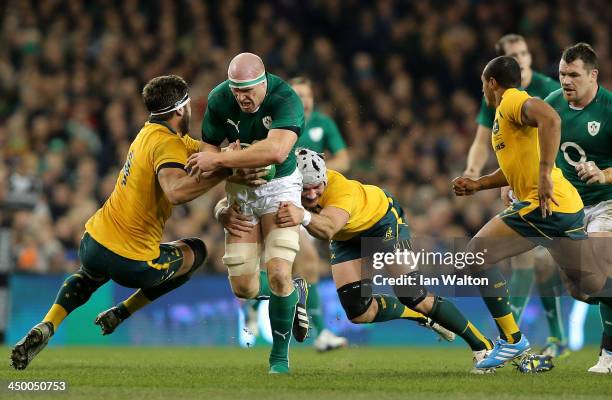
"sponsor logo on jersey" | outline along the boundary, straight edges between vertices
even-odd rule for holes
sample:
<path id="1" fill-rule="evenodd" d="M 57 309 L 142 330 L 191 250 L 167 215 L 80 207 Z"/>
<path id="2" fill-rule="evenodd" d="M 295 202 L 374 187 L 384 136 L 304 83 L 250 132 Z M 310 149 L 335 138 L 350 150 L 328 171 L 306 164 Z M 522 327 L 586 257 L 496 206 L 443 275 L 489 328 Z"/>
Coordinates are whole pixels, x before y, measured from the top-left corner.
<path id="1" fill-rule="evenodd" d="M 272 124 L 272 120 L 271 116 L 264 116 L 266 117 L 262 118 L 262 122 L 264 126 L 266 129 L 270 129 L 270 128 Z"/>
<path id="2" fill-rule="evenodd" d="M 585 150 L 575 142 L 565 142 L 561 144 L 560 149 L 563 152 L 565 161 L 572 166 L 576 167 L 579 163 L 588 161 Z M 572 149 L 572 153 L 579 156 L 579 160 L 575 161 L 571 157 L 569 149 Z"/>
<path id="3" fill-rule="evenodd" d="M 311 140 L 315 142 L 317 142 L 321 140 L 324 132 L 322 127 L 315 127 L 310 129 L 309 129 L 308 133 Z"/>
<path id="4" fill-rule="evenodd" d="M 597 135 L 600 129 L 600 122 L 596 121 L 590 121 L 587 123 L 587 127 L 588 133 L 592 136 L 593 136 Z"/>
<path id="5" fill-rule="evenodd" d="M 228 118 L 225 122 L 235 127 L 237 133 L 239 133 L 239 125 L 240 121 L 236 122 L 235 122 Z"/>

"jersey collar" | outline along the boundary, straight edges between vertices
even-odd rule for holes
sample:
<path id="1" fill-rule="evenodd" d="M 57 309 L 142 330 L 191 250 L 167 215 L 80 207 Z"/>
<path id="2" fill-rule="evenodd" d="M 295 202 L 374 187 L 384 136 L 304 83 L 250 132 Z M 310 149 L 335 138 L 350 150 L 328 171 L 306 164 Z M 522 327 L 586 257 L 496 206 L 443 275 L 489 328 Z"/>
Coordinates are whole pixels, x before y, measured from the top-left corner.
<path id="1" fill-rule="evenodd" d="M 163 126 L 170 130 L 172 134 L 179 136 L 177 131 L 174 130 L 166 121 L 160 120 L 154 118 L 150 118 L 148 122 L 154 124 L 158 124 Z"/>

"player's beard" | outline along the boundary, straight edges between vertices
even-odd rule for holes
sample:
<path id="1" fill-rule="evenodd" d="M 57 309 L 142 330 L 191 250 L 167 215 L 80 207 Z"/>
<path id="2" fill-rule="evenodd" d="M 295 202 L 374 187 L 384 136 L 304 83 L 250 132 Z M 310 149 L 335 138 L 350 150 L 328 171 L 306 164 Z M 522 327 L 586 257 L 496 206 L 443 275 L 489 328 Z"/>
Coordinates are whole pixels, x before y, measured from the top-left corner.
<path id="1" fill-rule="evenodd" d="M 190 115 L 186 113 L 185 114 L 179 123 L 179 130 L 181 134 L 186 135 L 189 133 L 190 119 Z"/>

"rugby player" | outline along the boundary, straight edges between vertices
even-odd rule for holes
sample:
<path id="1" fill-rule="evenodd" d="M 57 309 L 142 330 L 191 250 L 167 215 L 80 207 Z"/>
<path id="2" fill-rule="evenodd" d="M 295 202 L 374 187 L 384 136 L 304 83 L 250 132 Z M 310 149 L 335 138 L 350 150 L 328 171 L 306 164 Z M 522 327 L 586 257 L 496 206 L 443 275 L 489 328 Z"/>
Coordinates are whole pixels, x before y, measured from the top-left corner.
<path id="1" fill-rule="evenodd" d="M 373 268 L 367 268 L 368 276 L 362 272 L 362 265 L 368 265 L 369 258 L 362 253 L 362 238 L 379 238 L 376 247 L 391 252 L 398 248 L 411 249 L 410 232 L 403 210 L 395 198 L 377 186 L 363 184 L 357 181 L 348 179 L 338 172 L 327 169 L 324 160 L 319 154 L 307 149 L 297 149 L 298 167 L 303 176 L 302 204 L 306 210 L 288 202 L 283 203 L 276 217 L 278 225 L 282 227 L 303 225 L 311 235 L 322 240 L 330 241 L 330 261 L 332 274 L 340 301 L 349 320 L 355 323 L 372 323 L 400 319 L 411 319 L 429 325 L 448 340 L 454 338 L 446 330 L 462 337 L 472 349 L 475 363 L 482 360 L 491 347 L 491 342 L 448 300 L 432 294 L 423 285 L 417 284 L 409 288 L 396 289 L 397 296 L 385 294 L 373 294 L 372 281 L 369 275 Z M 419 282 L 420 272 L 416 268 L 407 274 Z"/>
<path id="2" fill-rule="evenodd" d="M 180 77 L 171 75 L 154 78 L 144 87 L 142 97 L 151 116 L 131 144 L 124 167 L 119 174 L 114 190 L 106 202 L 86 223 L 84 235 L 80 243 L 79 256 L 82 266 L 64 282 L 52 306 L 41 322 L 35 326 L 12 348 L 11 363 L 15 369 L 25 369 L 35 356 L 43 349 L 69 313 L 87 302 L 94 292 L 111 279 L 120 285 L 138 289 L 131 297 L 99 315 L 94 322 L 101 327 L 103 335 L 112 333 L 120 323 L 143 306 L 186 283 L 197 268 L 203 264 L 207 254 L 205 243 L 200 238 L 185 238 L 169 243 L 160 243 L 165 222 L 170 217 L 173 205 L 185 203 L 203 194 L 231 173 L 226 170 L 220 170 L 194 178 L 189 176 L 184 169 L 189 155 L 200 150 L 202 143 L 188 136 L 191 109 L 187 83 Z"/>
<path id="3" fill-rule="evenodd" d="M 556 158 L 556 163 L 566 177 L 578 191 L 585 206 L 584 211 L 585 215 L 584 224 L 589 237 L 611 238 L 612 232 L 612 93 L 597 83 L 598 73 L 598 58 L 591 46 L 585 43 L 579 43 L 567 48 L 563 53 L 559 65 L 559 78 L 562 88 L 550 94 L 545 101 L 552 106 L 561 118 L 561 146 Z M 612 373 L 612 309 L 604 303 L 599 303 L 600 311 L 604 331 L 602 335 L 600 354 L 597 364 L 587 371 L 597 373 Z M 608 239 L 596 239 L 599 246 L 605 246 Z M 601 251 L 599 255 L 603 258 L 607 252 Z"/>
<path id="4" fill-rule="evenodd" d="M 187 163 L 191 176 L 221 168 L 233 168 L 242 173 L 264 167 L 269 168 L 268 182 L 260 185 L 247 185 L 227 181 L 226 193 L 229 204 L 237 206 L 253 222 L 254 228 L 242 233 L 226 230 L 224 263 L 227 267 L 232 290 L 237 297 L 244 299 L 269 298 L 269 314 L 273 340 L 269 363 L 269 373 L 289 373 L 288 351 L 292 333 L 299 342 L 306 338 L 309 324 L 305 305 L 307 301 L 307 284 L 302 278 L 292 281 L 292 264 L 299 250 L 299 227 L 279 227 L 274 218 L 281 202 L 288 201 L 300 207 L 301 175 L 297 169 L 295 156 L 292 150 L 304 126 L 304 109 L 298 96 L 284 80 L 266 71 L 262 59 L 253 53 L 240 53 L 231 60 L 228 70 L 228 78 L 210 92 L 202 126 L 203 152 L 192 154 Z M 220 152 L 220 146 L 226 140 L 250 145 L 243 150 Z M 259 264 L 262 254 L 266 272 L 260 270 Z"/>
<path id="5" fill-rule="evenodd" d="M 529 250 L 538 245 L 545 245 L 572 285 L 577 286 L 586 294 L 608 304 L 610 300 L 606 295 L 611 289 L 612 282 L 607 275 L 609 266 L 598 261 L 587 238 L 583 222 L 584 217 L 583 204 L 577 191 L 564 177 L 554 163 L 559 147 L 561 121 L 555 110 L 546 103 L 518 89 L 520 82 L 520 66 L 513 57 L 501 56 L 489 61 L 481 77 L 487 104 L 497 106 L 491 141 L 500 166 L 494 173 L 475 179 L 460 177 L 453 179 L 454 193 L 459 196 L 472 195 L 477 191 L 511 185 L 518 201 L 487 223 L 470 242 L 470 252 L 485 252 L 485 262 L 481 265 L 472 265 L 472 277 L 488 278 L 489 286 L 480 288 L 484 300 L 499 329 L 501 337 L 490 354 L 475 366 L 484 369 L 497 367 L 526 353 L 530 347 L 528 340 L 521 332 L 511 312 L 505 280 L 495 263 Z"/>
<path id="6" fill-rule="evenodd" d="M 531 252 L 524 253 L 510 259 L 513 272 L 509 284 L 510 302 L 514 317 L 520 323 L 523 312 L 528 302 L 534 281 L 534 266 L 538 264 L 535 272 L 538 291 L 548 324 L 550 334 L 542 353 L 556 357 L 560 357 L 569 355 L 559 300 L 555 293 L 561 283 L 558 272 L 551 264 L 550 256 L 540 248 Z M 495 51 L 499 56 L 503 55 L 512 57 L 516 59 L 521 69 L 521 87 L 531 96 L 543 99 L 551 93 L 560 87 L 557 81 L 532 69 L 532 57 L 525 39 L 520 35 L 511 33 L 500 38 L 495 45 Z M 466 170 L 463 175 L 472 178 L 477 178 L 481 173 L 490 153 L 490 137 L 495 115 L 495 108 L 488 106 L 483 95 L 480 110 L 476 118 L 477 126 L 476 135 L 468 153 Z M 515 199 L 508 187 L 503 187 L 502 192 L 502 198 L 507 207 Z"/>

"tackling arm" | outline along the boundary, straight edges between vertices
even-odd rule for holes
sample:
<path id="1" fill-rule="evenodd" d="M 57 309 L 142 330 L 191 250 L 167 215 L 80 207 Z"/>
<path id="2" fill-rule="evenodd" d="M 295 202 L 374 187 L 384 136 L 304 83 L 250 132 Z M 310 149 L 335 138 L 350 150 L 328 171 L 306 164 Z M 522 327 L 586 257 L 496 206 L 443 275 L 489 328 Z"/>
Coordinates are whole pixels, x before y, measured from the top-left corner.
<path id="1" fill-rule="evenodd" d="M 220 153 L 214 160 L 215 167 L 242 168 L 247 168 L 264 167 L 271 164 L 279 164 L 285 161 L 297 140 L 297 133 L 286 129 L 273 129 L 269 131 L 267 138 L 259 142 L 255 143 L 239 152 L 228 152 Z"/>
<path id="2" fill-rule="evenodd" d="M 157 178 L 159 183 L 170 203 L 174 205 L 182 204 L 190 201 L 205 193 L 231 174 L 231 170 L 225 169 L 221 169 L 211 172 L 202 174 L 197 178 L 188 176 L 185 170 L 178 168 L 163 168 L 158 171 Z"/>
<path id="3" fill-rule="evenodd" d="M 318 214 L 313 214 L 310 222 L 306 227 L 307 231 L 312 235 L 323 240 L 331 240 L 335 234 L 341 230 L 345 226 L 349 219 L 349 213 L 342 209 L 334 207 L 326 207 Z"/>

